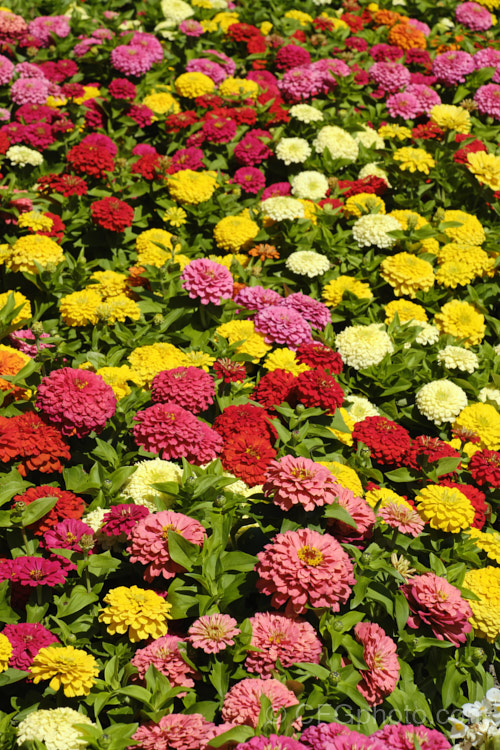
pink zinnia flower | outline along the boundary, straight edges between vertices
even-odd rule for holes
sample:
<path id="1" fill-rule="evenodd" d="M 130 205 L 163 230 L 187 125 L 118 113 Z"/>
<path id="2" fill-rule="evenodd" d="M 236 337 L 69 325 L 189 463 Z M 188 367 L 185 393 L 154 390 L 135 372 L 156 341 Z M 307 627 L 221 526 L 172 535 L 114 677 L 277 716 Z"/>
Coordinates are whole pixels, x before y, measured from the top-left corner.
<path id="1" fill-rule="evenodd" d="M 48 338 L 51 336 L 47 333 L 41 333 L 39 336 L 37 341 L 34 333 L 29 329 L 19 329 L 12 332 L 9 337 L 11 344 L 21 352 L 33 358 L 43 349 L 48 348 L 53 348 L 54 344 L 47 344 L 42 342 L 42 339 Z M 35 343 L 27 343 L 30 341 Z"/>
<path id="2" fill-rule="evenodd" d="M 200 423 L 192 413 L 183 408 L 172 403 L 157 403 L 138 412 L 134 418 L 137 423 L 133 428 L 133 433 L 136 443 L 148 451 L 159 455 L 164 459 L 185 457 L 196 452 L 202 437 Z"/>
<path id="3" fill-rule="evenodd" d="M 193 367 L 179 367 L 163 371 L 155 376 L 152 382 L 152 401 L 162 403 L 171 402 L 186 409 L 194 414 L 204 411 L 213 403 L 215 394 L 215 386 L 213 378 L 201 368 Z"/>
<path id="4" fill-rule="evenodd" d="M 129 537 L 131 531 L 140 520 L 151 513 L 145 506 L 132 503 L 128 504 L 127 503 L 114 506 L 103 516 L 103 523 L 99 530 L 100 533 L 109 536 L 119 536 L 123 534 L 125 537 Z"/>
<path id="5" fill-rule="evenodd" d="M 204 258 L 200 258 L 192 261 L 185 267 L 181 275 L 183 288 L 189 293 L 189 297 L 193 299 L 198 299 L 202 304 L 206 305 L 210 303 L 220 305 L 222 300 L 231 298 L 233 291 L 233 278 L 229 270 L 217 262 Z"/>
<path id="6" fill-rule="evenodd" d="M 59 562 L 55 560 L 47 560 L 41 557 L 29 556 L 21 556 L 12 560 L 8 560 L 3 563 L 0 569 L 0 579 L 16 582 L 23 586 L 29 586 L 34 587 L 42 585 L 54 586 L 64 582 L 66 578 L 66 574 Z"/>
<path id="7" fill-rule="evenodd" d="M 242 631 L 237 627 L 237 621 L 233 618 L 226 614 L 215 613 L 211 615 L 205 615 L 197 619 L 190 627 L 188 631 L 188 640 L 194 648 L 200 648 L 206 653 L 217 653 L 224 650 L 229 646 L 234 645 L 234 637 L 238 635 Z"/>
<path id="8" fill-rule="evenodd" d="M 170 635 L 166 635 L 153 641 L 143 648 L 137 650 L 130 663 L 137 668 L 140 680 L 144 679 L 148 668 L 152 665 L 167 678 L 172 687 L 194 687 L 194 682 L 192 678 L 195 674 L 194 669 L 184 661 L 178 645 L 186 642 L 184 640 Z"/>
<path id="9" fill-rule="evenodd" d="M 447 750 L 452 747 L 445 736 L 439 731 L 422 726 L 395 724 L 397 725 L 387 725 L 375 732 L 372 736 L 384 742 L 386 746 L 394 750 L 414 750 L 417 739 L 421 750 Z"/>
<path id="10" fill-rule="evenodd" d="M 475 2 L 464 2 L 455 9 L 456 20 L 471 30 L 476 31 L 481 31 L 488 30 L 493 24 L 492 14 L 486 8 Z"/>
<path id="11" fill-rule="evenodd" d="M 185 568 L 172 560 L 169 553 L 169 531 L 173 531 L 191 543 L 202 547 L 206 534 L 204 527 L 197 521 L 183 514 L 169 511 L 163 511 L 151 514 L 140 520 L 130 532 L 130 543 L 128 549 L 131 554 L 130 563 L 139 562 L 147 566 L 144 575 L 146 581 L 151 582 L 160 575 L 167 579 L 173 578 L 177 572 L 184 572 Z"/>
<path id="12" fill-rule="evenodd" d="M 419 107 L 418 115 L 424 114 L 430 114 L 433 107 L 441 104 L 441 98 L 434 89 L 427 85 L 415 83 L 411 83 L 406 89 L 405 94 L 410 94 L 416 97 Z"/>
<path id="13" fill-rule="evenodd" d="M 298 66 L 306 65 L 310 64 L 311 60 L 309 52 L 301 46 L 293 44 L 287 44 L 279 49 L 276 55 L 275 63 L 278 70 L 288 70 Z"/>
<path id="14" fill-rule="evenodd" d="M 350 543 L 358 546 L 371 537 L 376 521 L 376 517 L 372 509 L 364 499 L 356 496 L 349 488 L 339 487 L 338 490 L 337 503 L 344 508 L 351 516 L 356 526 L 349 525 L 348 523 L 334 518 L 327 520 L 327 524 L 328 532 L 336 538 L 342 543 Z"/>
<path id="15" fill-rule="evenodd" d="M 334 738 L 328 748 L 328 750 L 387 750 L 387 745 L 376 738 L 364 735 L 353 730 L 350 730 L 349 733 L 340 735 Z"/>
<path id="16" fill-rule="evenodd" d="M 274 183 L 265 188 L 262 194 L 261 199 L 263 201 L 271 197 L 286 196 L 291 194 L 291 186 L 289 182 L 284 182 L 282 183 Z"/>
<path id="17" fill-rule="evenodd" d="M 10 90 L 11 100 L 18 105 L 29 104 L 44 104 L 48 96 L 51 85 L 49 81 L 44 78 L 19 78 L 12 86 Z"/>
<path id="18" fill-rule="evenodd" d="M 432 65 L 432 72 L 437 78 L 441 82 L 448 86 L 464 83 L 467 75 L 474 71 L 475 66 L 473 57 L 469 53 L 458 50 L 451 50 L 436 56 Z"/>
<path id="19" fill-rule="evenodd" d="M 13 668 L 28 671 L 33 661 L 33 659 L 41 648 L 60 642 L 57 637 L 39 623 L 18 623 L 14 624 L 7 624 L 1 633 L 6 636 L 12 645 L 13 649 L 9 662 L 9 666 Z"/>
<path id="20" fill-rule="evenodd" d="M 152 67 L 153 62 L 151 58 L 143 47 L 124 45 L 120 45 L 111 51 L 111 63 L 113 67 L 128 76 L 140 77 Z"/>
<path id="21" fill-rule="evenodd" d="M 399 679 L 400 668 L 396 652 L 397 648 L 395 643 L 385 632 L 381 627 L 374 623 L 362 622 L 356 625 L 354 629 L 356 638 L 364 647 L 363 657 L 368 667 L 367 671 L 362 671 L 362 679 L 357 685 L 358 690 L 371 706 L 381 703 L 384 697 L 393 692 Z"/>
<path id="22" fill-rule="evenodd" d="M 138 743 L 137 748 L 144 750 L 204 750 L 208 743 L 216 734 L 214 724 L 208 721 L 200 714 L 180 714 L 172 713 L 162 717 L 158 724 L 150 723 L 139 727 L 131 738 Z"/>
<path id="23" fill-rule="evenodd" d="M 93 537 L 94 533 L 93 529 L 85 523 L 80 520 L 71 518 L 67 518 L 59 522 L 53 527 L 45 532 L 43 536 L 43 542 L 45 547 L 52 549 L 67 549 L 81 552 L 83 551 L 79 543 L 83 535 Z"/>
<path id="24" fill-rule="evenodd" d="M 288 101 L 292 102 L 298 102 L 309 99 L 322 93 L 324 77 L 321 71 L 313 69 L 312 66 L 299 66 L 286 71 L 282 79 L 278 83 L 279 90 Z"/>
<path id="25" fill-rule="evenodd" d="M 252 627 L 252 635 L 251 646 L 259 649 L 259 651 L 249 651 L 245 663 L 246 669 L 251 672 L 256 672 L 264 678 L 269 677 L 275 668 L 278 660 L 285 669 L 299 662 L 320 663 L 322 645 L 313 626 L 306 622 L 271 613 L 258 613 L 250 619 Z"/>
<path id="26" fill-rule="evenodd" d="M 340 604 L 345 604 L 351 593 L 351 587 L 355 582 L 352 564 L 347 554 L 333 537 L 308 529 L 302 529 L 279 534 L 257 555 L 259 562 L 255 568 L 260 580 L 256 581 L 258 590 L 271 597 L 272 606 L 277 609 L 286 604 L 286 614 L 291 616 L 305 612 L 308 603 L 315 608 L 327 608 L 334 612 L 340 611 Z"/>
<path id="27" fill-rule="evenodd" d="M 254 167 L 242 167 L 237 170 L 232 178 L 232 182 L 241 186 L 245 193 L 256 194 L 262 189 L 265 188 L 266 178 L 262 171 Z"/>
<path id="28" fill-rule="evenodd" d="M 317 725 L 307 727 L 303 732 L 301 736 L 301 742 L 312 750 L 330 750 L 331 744 L 336 737 L 344 735 L 349 735 L 351 731 L 346 725 L 333 722 L 331 723 L 321 723 Z"/>
<path id="29" fill-rule="evenodd" d="M 236 750 L 307 750 L 307 747 L 297 740 L 290 737 L 272 734 L 268 737 L 262 736 L 253 737 L 245 742 L 240 743 L 236 746 Z"/>
<path id="30" fill-rule="evenodd" d="M 216 85 L 218 85 L 227 78 L 227 72 L 221 65 L 208 59 L 200 58 L 192 58 L 186 65 L 185 70 L 188 72 L 198 72 L 207 76 L 213 80 Z"/>
<path id="31" fill-rule="evenodd" d="M 188 19 L 181 22 L 179 26 L 179 31 L 187 36 L 198 37 L 204 33 L 204 29 L 201 23 L 193 19 Z"/>
<path id="32" fill-rule="evenodd" d="M 281 303 L 283 306 L 291 308 L 297 311 L 310 325 L 319 330 L 323 330 L 332 321 L 331 312 L 327 306 L 318 300 L 300 292 L 295 292 L 285 297 Z"/>
<path id="33" fill-rule="evenodd" d="M 280 459 L 271 461 L 266 473 L 266 479 L 263 490 L 266 497 L 273 496 L 273 502 L 286 512 L 299 503 L 307 511 L 311 511 L 318 507 L 334 503 L 337 499 L 339 487 L 331 473 L 323 466 L 307 458 L 299 456 L 286 455 Z"/>
<path id="34" fill-rule="evenodd" d="M 223 439 L 218 433 L 207 424 L 199 421 L 200 431 L 200 440 L 194 447 L 192 451 L 187 454 L 186 458 L 189 462 L 200 466 L 208 463 L 216 458 L 221 452 L 223 448 Z"/>
<path id="35" fill-rule="evenodd" d="M 0 54 L 0 84 L 3 85 L 7 84 L 11 79 L 14 72 L 14 64 L 6 57 Z"/>
<path id="36" fill-rule="evenodd" d="M 402 533 L 417 537 L 424 528 L 425 523 L 416 511 L 401 504 L 395 503 L 390 503 L 378 510 L 378 516 L 392 528 L 398 529 Z"/>
<path id="37" fill-rule="evenodd" d="M 304 317 L 298 312 L 292 308 L 281 305 L 273 305 L 264 308 L 258 312 L 254 319 L 255 329 L 260 333 L 264 334 L 266 343 L 270 344 L 275 343 L 282 344 L 295 350 L 302 344 L 313 340 L 310 326 Z"/>
<path id="38" fill-rule="evenodd" d="M 404 119 L 413 119 L 420 113 L 421 109 L 418 98 L 407 91 L 393 94 L 387 98 L 386 104 L 388 112 L 392 118 L 401 117 Z"/>
<path id="39" fill-rule="evenodd" d="M 70 31 L 69 19 L 63 15 L 55 15 L 53 16 L 40 16 L 29 22 L 28 27 L 28 31 L 36 40 L 42 46 L 49 46 L 54 36 L 61 38 L 65 38 L 69 35 Z"/>
<path id="40" fill-rule="evenodd" d="M 472 627 L 468 620 L 472 616 L 472 611 L 467 601 L 463 599 L 459 590 L 443 578 L 431 573 L 426 573 L 414 577 L 406 584 L 400 588 L 407 599 L 412 614 L 408 619 L 408 625 L 413 628 L 419 628 L 423 623 L 430 626 L 435 637 L 440 640 L 448 640 L 457 647 L 466 641 L 466 635 L 471 631 Z"/>
<path id="41" fill-rule="evenodd" d="M 385 93 L 394 93 L 408 85 L 410 82 L 410 71 L 402 64 L 394 62 L 375 62 L 368 71 L 371 80 L 377 84 Z"/>
<path id="42" fill-rule="evenodd" d="M 242 725 L 246 725 L 256 728 L 261 708 L 261 696 L 265 696 L 270 700 L 272 711 L 276 715 L 284 708 L 298 705 L 298 701 L 294 693 L 277 680 L 273 679 L 248 678 L 242 680 L 234 685 L 225 696 L 222 711 L 223 721 Z M 301 720 L 297 719 L 293 726 L 300 730 Z M 276 720 L 278 728 L 280 723 L 279 715 Z"/>
<path id="43" fill-rule="evenodd" d="M 479 69 L 487 67 L 492 67 L 497 68 L 500 64 L 500 50 L 496 50 L 490 47 L 486 47 L 479 50 L 474 54 L 473 59 L 475 68 Z"/>
<path id="44" fill-rule="evenodd" d="M 282 296 L 277 292 L 273 290 L 264 288 L 263 286 L 258 285 L 256 286 L 249 286 L 242 289 L 235 295 L 234 300 L 236 304 L 241 305 L 247 309 L 258 311 L 268 306 L 281 304 Z"/>
<path id="45" fill-rule="evenodd" d="M 500 120 L 500 85 L 493 83 L 480 86 L 475 93 L 474 100 L 478 107 L 478 111 L 482 114 L 493 117 L 498 120 Z"/>
<path id="46" fill-rule="evenodd" d="M 89 371 L 70 368 L 62 368 L 52 372 L 47 376 L 43 378 L 37 392 L 36 406 L 49 421 L 61 430 L 63 435 L 74 436 L 80 438 L 88 436 L 92 431 L 99 432 L 105 427 L 107 420 L 115 414 L 116 406 L 116 398 L 111 387 L 105 383 L 101 376 Z"/>

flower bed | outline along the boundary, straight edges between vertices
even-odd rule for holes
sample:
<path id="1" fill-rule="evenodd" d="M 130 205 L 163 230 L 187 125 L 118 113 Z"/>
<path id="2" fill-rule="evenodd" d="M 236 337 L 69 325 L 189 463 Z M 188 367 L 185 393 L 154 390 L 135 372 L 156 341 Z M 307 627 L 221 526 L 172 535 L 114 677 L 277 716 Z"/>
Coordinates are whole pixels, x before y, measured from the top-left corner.
<path id="1" fill-rule="evenodd" d="M 0 219 L 2 223 L 0 313 L 0 527 L 2 749 L 297 750 L 493 748 L 499 740 L 500 535 L 497 524 L 500 481 L 500 326 L 498 316 L 500 53 L 495 0 L 472 2 L 316 0 L 255 3 L 209 0 L 106 3 L 14 1 L 0 11 Z"/>

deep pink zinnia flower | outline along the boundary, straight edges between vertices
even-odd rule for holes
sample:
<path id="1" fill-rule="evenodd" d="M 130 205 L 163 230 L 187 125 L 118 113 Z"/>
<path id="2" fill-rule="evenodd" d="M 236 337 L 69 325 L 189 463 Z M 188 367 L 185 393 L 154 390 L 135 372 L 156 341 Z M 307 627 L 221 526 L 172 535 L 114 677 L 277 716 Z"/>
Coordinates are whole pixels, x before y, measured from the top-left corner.
<path id="1" fill-rule="evenodd" d="M 107 421 L 115 414 L 116 406 L 116 398 L 111 387 L 105 383 L 101 376 L 89 371 L 70 368 L 62 368 L 52 372 L 42 379 L 37 391 L 36 406 L 49 421 L 60 429 L 61 433 L 68 436 L 85 437 L 93 431 L 100 432 L 105 426 Z"/>
<path id="2" fill-rule="evenodd" d="M 180 535 L 188 541 L 201 547 L 206 537 L 205 529 L 199 522 L 183 514 L 169 511 L 162 511 L 157 513 L 150 514 L 139 521 L 130 532 L 130 543 L 128 549 L 131 554 L 130 563 L 139 562 L 147 566 L 144 575 L 146 581 L 152 582 L 155 577 L 162 576 L 166 579 L 173 578 L 177 572 L 185 572 L 185 568 L 172 560 L 169 553 L 169 530 Z"/>
<path id="3" fill-rule="evenodd" d="M 194 414 L 204 411 L 213 403 L 215 394 L 215 386 L 213 378 L 201 368 L 192 367 L 179 367 L 163 371 L 157 374 L 152 381 L 152 401 L 162 403 L 171 402 L 186 409 Z"/>
<path id="4" fill-rule="evenodd" d="M 79 543 L 83 535 L 93 537 L 94 531 L 90 526 L 80 520 L 71 518 L 67 518 L 59 522 L 53 527 L 45 532 L 43 536 L 43 542 L 45 547 L 52 549 L 67 549 L 81 552 L 83 551 Z"/>
<path id="5" fill-rule="evenodd" d="M 277 292 L 271 289 L 267 289 L 260 285 L 248 286 L 243 288 L 235 295 L 234 299 L 235 303 L 241 305 L 247 309 L 252 310 L 260 310 L 271 305 L 279 305 L 282 299 L 281 295 Z"/>
<path id="6" fill-rule="evenodd" d="M 10 580 L 18 583 L 23 586 L 30 586 L 35 587 L 41 585 L 45 585 L 54 586 L 65 581 L 66 575 L 60 563 L 55 560 L 47 560 L 41 557 L 29 556 L 22 556 L 6 562 L 0 567 L 0 578 L 3 580 Z"/>
<path id="7" fill-rule="evenodd" d="M 387 725 L 375 732 L 372 737 L 379 739 L 388 747 L 392 750 L 415 750 L 417 740 L 420 750 L 447 750 L 452 747 L 445 736 L 437 730 L 428 728 L 421 725 L 407 725 L 397 724 L 395 725 Z"/>
<path id="8" fill-rule="evenodd" d="M 298 312 L 315 328 L 323 331 L 327 324 L 331 322 L 331 312 L 328 307 L 321 302 L 311 297 L 300 292 L 296 292 L 286 296 L 280 304 L 292 308 Z"/>
<path id="9" fill-rule="evenodd" d="M 347 554 L 333 537 L 307 528 L 278 534 L 257 556 L 259 560 L 256 569 L 258 576 L 257 587 L 259 591 L 272 597 L 271 604 L 277 609 L 286 604 L 286 614 L 291 616 L 305 612 L 307 603 L 316 608 L 327 608 L 334 612 L 339 611 L 340 605 L 347 601 L 351 593 L 351 587 L 355 582 L 352 564 Z"/>
<path id="10" fill-rule="evenodd" d="M 147 516 L 151 512 L 145 506 L 132 503 L 126 503 L 114 506 L 103 516 L 103 523 L 99 530 L 100 533 L 109 536 L 117 536 L 124 535 L 128 537 L 138 521 Z"/>
<path id="11" fill-rule="evenodd" d="M 225 722 L 232 722 L 239 724 L 257 727 L 261 706 L 261 697 L 265 696 L 270 700 L 273 713 L 277 714 L 283 708 L 288 708 L 299 703 L 294 693 L 277 680 L 272 679 L 248 678 L 242 680 L 234 685 L 225 696 L 222 711 L 222 717 Z M 301 721 L 299 718 L 292 726 L 300 730 Z M 280 718 L 277 716 L 277 727 L 280 723 Z"/>
<path id="12" fill-rule="evenodd" d="M 9 666 L 13 668 L 28 671 L 32 663 L 35 656 L 41 648 L 60 642 L 57 637 L 39 623 L 17 623 L 13 624 L 7 624 L 1 633 L 6 636 L 12 645 L 13 649 L 9 662 Z"/>
<path id="13" fill-rule="evenodd" d="M 371 706 L 381 703 L 384 697 L 392 693 L 396 686 L 399 676 L 400 668 L 396 652 L 397 648 L 395 643 L 385 632 L 381 627 L 374 623 L 360 622 L 354 628 L 356 638 L 364 647 L 363 657 L 368 667 L 367 671 L 362 671 L 362 679 L 357 685 L 358 690 Z"/>
<path id="14" fill-rule="evenodd" d="M 256 648 L 260 651 L 249 651 L 245 663 L 245 668 L 251 672 L 257 672 L 263 679 L 271 676 L 278 660 L 284 668 L 288 668 L 299 662 L 319 663 L 322 650 L 322 645 L 313 626 L 307 622 L 271 613 L 258 613 L 250 619 L 252 627 L 252 635 L 251 646 Z"/>
<path id="15" fill-rule="evenodd" d="M 164 459 L 180 458 L 196 452 L 202 436 L 200 423 L 192 413 L 183 408 L 172 403 L 157 403 L 138 412 L 134 418 L 137 423 L 133 428 L 133 433 L 136 443 L 148 451 L 159 455 Z"/>
<path id="16" fill-rule="evenodd" d="M 240 743 L 236 746 L 236 750 L 307 750 L 307 747 L 299 741 L 287 736 L 279 736 L 272 733 L 269 737 L 261 736 L 253 737 L 245 742 Z"/>
<path id="17" fill-rule="evenodd" d="M 177 750 L 204 750 L 208 743 L 216 734 L 215 725 L 205 719 L 202 715 L 197 713 L 187 714 L 172 713 L 162 717 L 158 724 L 149 723 L 138 728 L 131 738 L 137 742 L 137 748 L 141 750 Z"/>
<path id="18" fill-rule="evenodd" d="M 417 537 L 424 528 L 425 523 L 414 509 L 405 506 L 397 503 L 390 503 L 378 510 L 378 515 L 389 527 L 397 529 L 402 533 Z"/>
<path id="19" fill-rule="evenodd" d="M 338 497 L 339 486 L 328 469 L 310 459 L 299 456 L 286 455 L 278 460 L 271 461 L 266 472 L 266 479 L 263 490 L 266 497 L 272 496 L 273 502 L 286 512 L 299 503 L 307 511 L 311 511 L 318 507 L 334 503 Z"/>
<path id="20" fill-rule="evenodd" d="M 423 624 L 429 625 L 436 638 L 440 640 L 448 640 L 457 647 L 466 641 L 466 635 L 473 629 L 469 621 L 472 611 L 467 601 L 462 598 L 460 591 L 445 579 L 432 573 L 426 573 L 414 577 L 406 584 L 400 588 L 407 599 L 412 614 L 408 619 L 408 625 L 413 628 L 418 628 Z"/>
<path id="21" fill-rule="evenodd" d="M 367 736 L 353 730 L 349 730 L 349 732 L 345 734 L 339 735 L 333 739 L 331 743 L 328 747 L 328 750 L 387 750 L 387 745 L 386 745 L 378 739 L 371 736 Z"/>
<path id="22" fill-rule="evenodd" d="M 256 194 L 262 189 L 265 188 L 266 182 L 266 177 L 262 171 L 254 167 L 249 166 L 239 168 L 234 174 L 232 181 L 234 183 L 241 186 L 245 193 Z"/>
<path id="23" fill-rule="evenodd" d="M 345 735 L 349 735 L 351 731 L 346 725 L 333 722 L 329 723 L 323 722 L 316 725 L 307 727 L 303 732 L 301 736 L 301 742 L 312 750 L 329 750 L 334 739 L 339 736 Z"/>
<path id="24" fill-rule="evenodd" d="M 229 270 L 217 262 L 204 258 L 200 258 L 192 261 L 185 267 L 181 275 L 183 288 L 189 293 L 189 297 L 193 299 L 198 299 L 202 304 L 206 305 L 210 303 L 220 305 L 222 300 L 231 298 L 233 291 L 233 278 Z"/>
<path id="25" fill-rule="evenodd" d="M 175 636 L 166 635 L 153 641 L 143 648 L 137 650 L 130 663 L 137 668 L 139 678 L 143 680 L 148 669 L 152 665 L 167 678 L 172 687 L 180 686 L 188 688 L 194 686 L 193 678 L 195 671 L 183 658 L 178 646 L 186 641 Z"/>
<path id="26" fill-rule="evenodd" d="M 229 646 L 234 645 L 234 637 L 238 635 L 241 631 L 237 626 L 237 621 L 233 618 L 226 614 L 215 613 L 211 615 L 205 615 L 197 619 L 190 627 L 188 631 L 188 640 L 194 648 L 200 648 L 206 653 L 217 653 L 224 650 Z"/>
<path id="27" fill-rule="evenodd" d="M 264 334 L 266 343 L 272 344 L 273 343 L 282 344 L 294 350 L 296 350 L 301 344 L 312 341 L 312 332 L 309 324 L 303 316 L 293 308 L 282 305 L 273 305 L 261 309 L 256 315 L 254 321 L 256 331 L 260 333 Z"/>

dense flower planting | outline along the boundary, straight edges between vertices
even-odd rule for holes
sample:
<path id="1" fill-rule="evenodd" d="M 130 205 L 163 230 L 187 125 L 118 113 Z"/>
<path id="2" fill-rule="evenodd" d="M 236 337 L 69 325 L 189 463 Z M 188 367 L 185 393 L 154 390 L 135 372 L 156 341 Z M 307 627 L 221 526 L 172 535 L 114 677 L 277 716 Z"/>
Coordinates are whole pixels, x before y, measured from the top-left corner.
<path id="1" fill-rule="evenodd" d="M 0 10 L 0 615 L 0 745 L 3 750 L 367 750 L 491 750 L 500 744 L 500 325 L 499 319 L 500 115 L 500 0 L 321 0 L 250 2 L 242 0 L 111 0 L 103 5 L 90 0 L 10 0 Z"/>

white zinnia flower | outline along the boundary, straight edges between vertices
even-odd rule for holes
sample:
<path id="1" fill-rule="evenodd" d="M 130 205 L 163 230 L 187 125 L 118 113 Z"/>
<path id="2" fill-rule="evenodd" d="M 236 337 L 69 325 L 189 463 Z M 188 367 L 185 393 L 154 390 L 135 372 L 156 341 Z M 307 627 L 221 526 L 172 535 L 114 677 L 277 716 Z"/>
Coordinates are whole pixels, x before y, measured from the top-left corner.
<path id="1" fill-rule="evenodd" d="M 95 533 L 97 533 L 103 524 L 104 516 L 108 513 L 108 509 L 100 507 L 89 512 L 84 516 L 83 521 L 92 528 Z"/>
<path id="2" fill-rule="evenodd" d="M 380 413 L 378 409 L 366 398 L 362 396 L 350 395 L 345 397 L 348 403 L 345 407 L 351 418 L 356 422 L 362 421 L 367 417 L 378 416 Z"/>
<path id="3" fill-rule="evenodd" d="M 139 462 L 134 473 L 128 480 L 121 492 L 124 497 L 131 498 L 135 503 L 144 505 L 152 512 L 157 512 L 158 509 L 153 500 L 158 497 L 167 508 L 174 499 L 172 495 L 155 489 L 152 485 L 161 483 L 170 482 L 180 483 L 182 475 L 182 470 L 175 463 L 158 458 Z"/>
<path id="4" fill-rule="evenodd" d="M 459 414 L 467 405 L 467 395 L 463 389 L 449 380 L 444 379 L 429 382 L 418 391 L 416 398 L 416 404 L 419 411 L 428 419 L 438 425 L 447 422 L 453 422 Z"/>
<path id="5" fill-rule="evenodd" d="M 80 731 L 74 727 L 77 723 L 96 727 L 89 717 L 69 707 L 59 707 L 61 708 L 35 710 L 19 723 L 17 730 L 17 743 L 20 747 L 24 742 L 43 742 L 48 750 L 79 750 L 87 747 L 87 740 L 82 738 Z"/>
<path id="6" fill-rule="evenodd" d="M 182 0 L 161 0 L 161 9 L 165 17 L 172 27 L 173 26 L 177 25 L 184 20 L 194 15 L 194 9 L 187 3 Z"/>
<path id="7" fill-rule="evenodd" d="M 389 249 L 395 244 L 396 239 L 387 233 L 391 231 L 401 231 L 401 225 L 394 217 L 381 214 L 368 214 L 360 217 L 354 224 L 352 229 L 353 237 L 360 247 L 375 246 L 382 249 Z"/>
<path id="8" fill-rule="evenodd" d="M 305 123 L 318 122 L 324 120 L 324 116 L 322 112 L 313 106 L 305 104 L 295 104 L 289 110 L 289 114 L 301 122 Z"/>
<path id="9" fill-rule="evenodd" d="M 448 345 L 438 352 L 437 359 L 438 363 L 443 365 L 449 369 L 457 369 L 463 372 L 473 373 L 479 367 L 479 361 L 477 355 L 473 352 L 462 347 L 450 345 Z"/>
<path id="10" fill-rule="evenodd" d="M 300 199 L 310 200 L 315 202 L 325 197 L 329 188 L 328 180 L 324 174 L 316 171 L 304 171 L 291 178 L 292 191 L 293 195 Z"/>
<path id="11" fill-rule="evenodd" d="M 312 278 L 323 275 L 330 267 L 330 263 L 327 257 L 317 252 L 304 250 L 305 251 L 297 251 L 291 254 L 287 259 L 285 264 L 288 269 L 294 273 Z"/>
<path id="12" fill-rule="evenodd" d="M 337 335 L 336 342 L 337 350 L 345 364 L 358 370 L 379 364 L 388 353 L 393 353 L 394 349 L 391 339 L 381 325 L 375 324 L 349 326 Z"/>
<path id="13" fill-rule="evenodd" d="M 267 199 L 261 202 L 261 209 L 264 214 L 273 220 L 277 221 L 298 219 L 305 218 L 305 212 L 303 204 L 294 198 L 287 196 L 276 196 Z"/>
<path id="14" fill-rule="evenodd" d="M 481 402 L 491 401 L 495 402 L 500 409 L 500 390 L 497 388 L 487 387 L 483 387 L 480 391 L 478 397 Z"/>
<path id="15" fill-rule="evenodd" d="M 345 130 L 337 126 L 324 126 L 318 133 L 313 145 L 317 153 L 322 153 L 327 148 L 333 159 L 345 159 L 354 162 L 358 155 L 359 149 L 358 144 L 354 138 Z"/>
<path id="16" fill-rule="evenodd" d="M 10 147 L 5 154 L 12 164 L 24 167 L 28 165 L 33 166 L 40 166 L 43 162 L 43 157 L 39 152 L 25 146 L 15 145 Z"/>
<path id="17" fill-rule="evenodd" d="M 276 156 L 287 165 L 303 163 L 311 154 L 312 150 L 306 139 L 295 137 L 297 138 L 285 138 L 281 139 L 276 148 Z"/>
<path id="18" fill-rule="evenodd" d="M 385 143 L 383 139 L 376 130 L 367 125 L 364 125 L 362 130 L 353 134 L 354 139 L 359 143 L 363 144 L 367 148 L 383 149 L 385 147 Z"/>
<path id="19" fill-rule="evenodd" d="M 440 335 L 440 330 L 435 326 L 424 321 L 410 320 L 407 325 L 414 327 L 417 327 L 421 329 L 418 333 L 415 339 L 415 342 L 421 345 L 428 345 L 436 343 L 439 339 Z"/>

